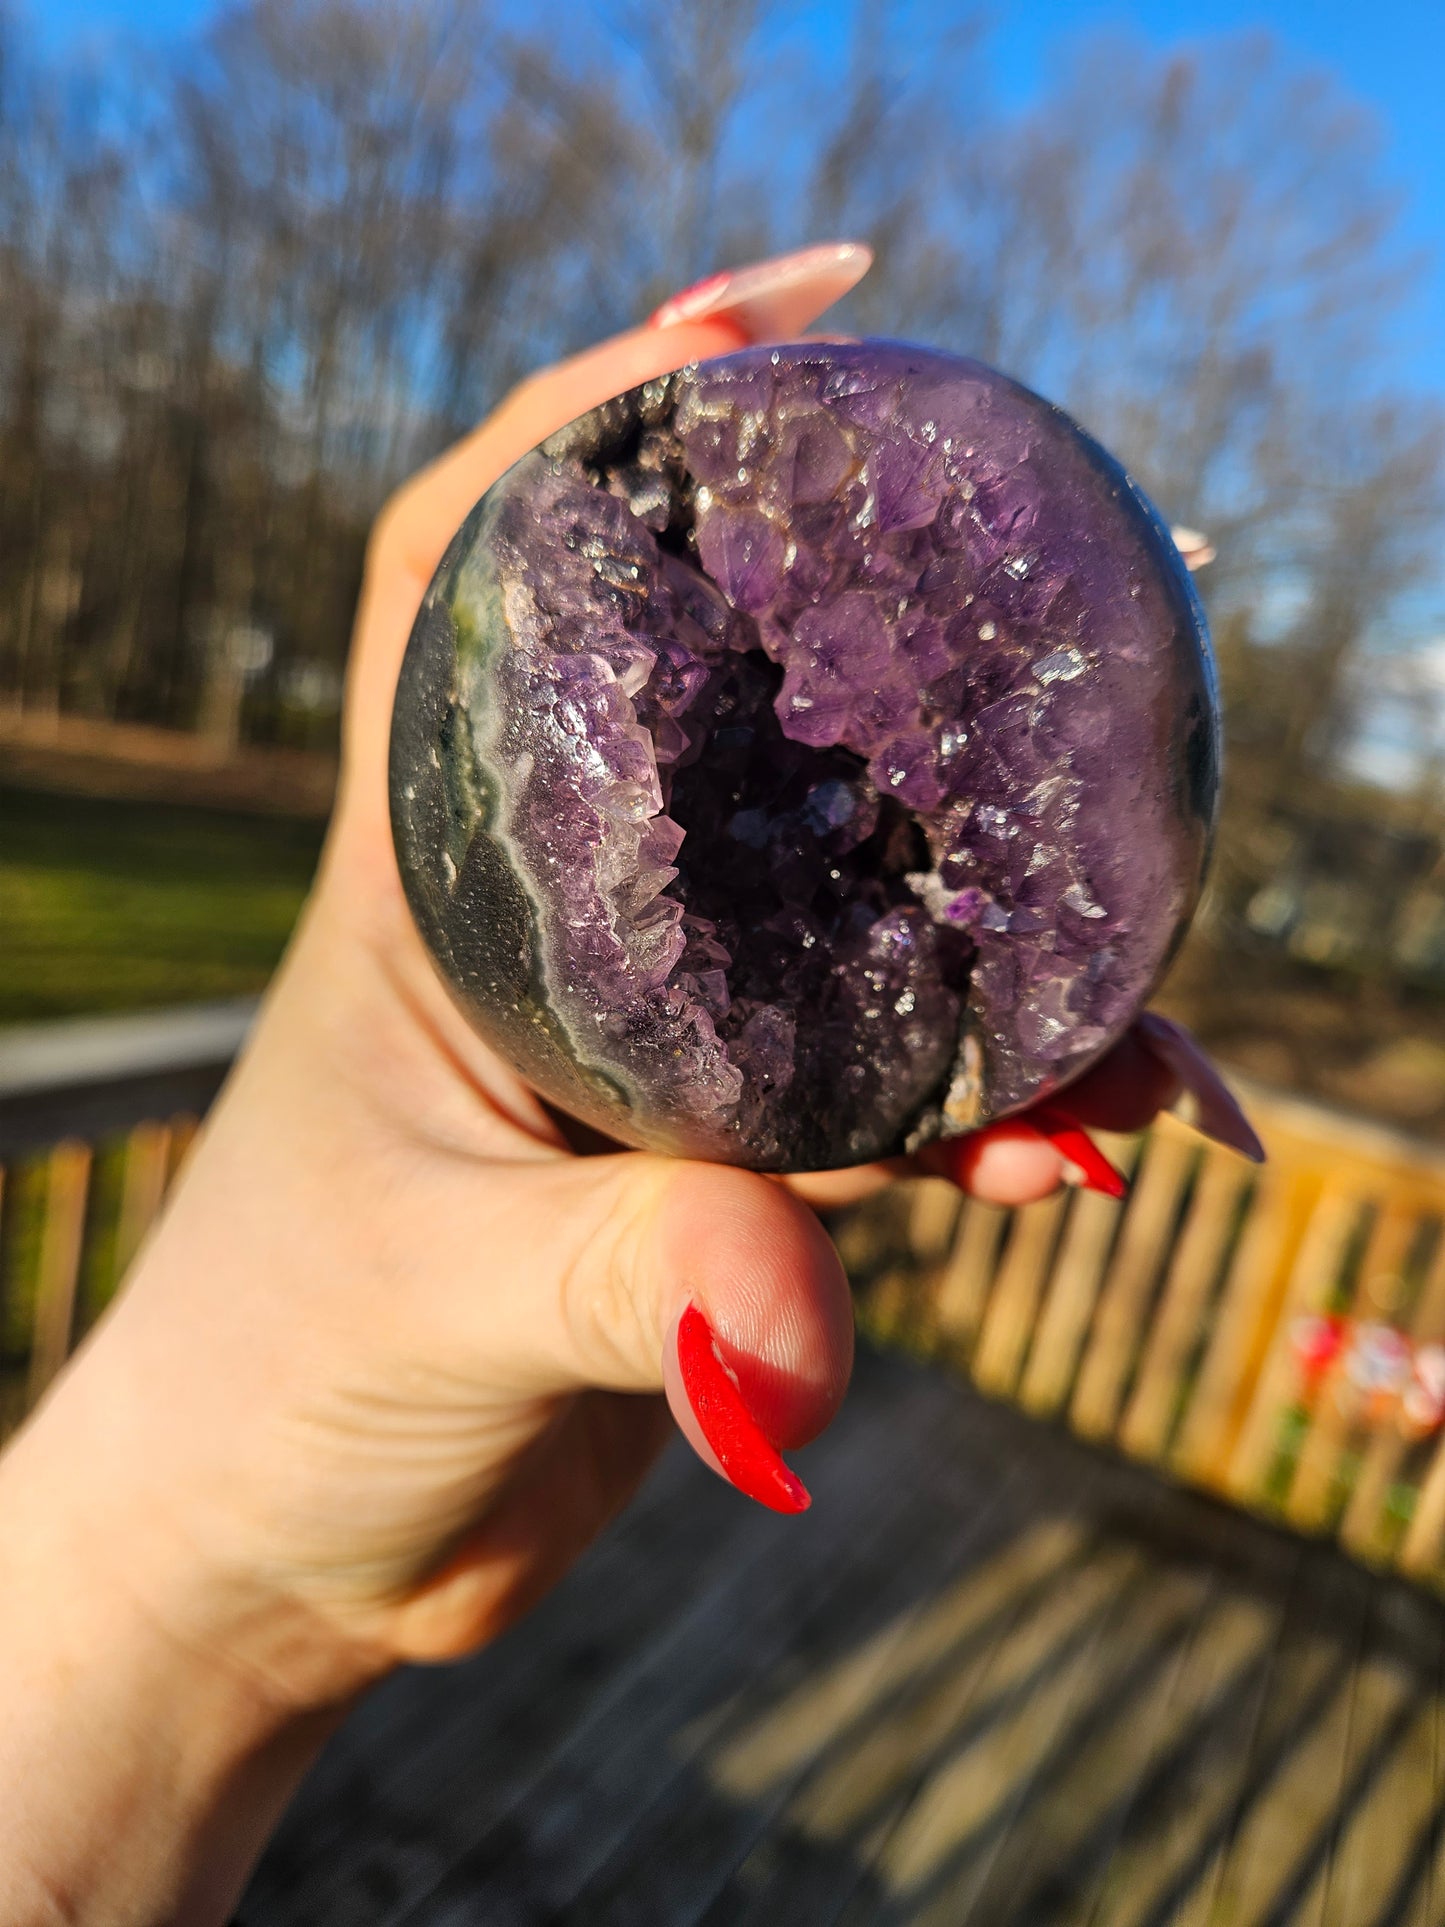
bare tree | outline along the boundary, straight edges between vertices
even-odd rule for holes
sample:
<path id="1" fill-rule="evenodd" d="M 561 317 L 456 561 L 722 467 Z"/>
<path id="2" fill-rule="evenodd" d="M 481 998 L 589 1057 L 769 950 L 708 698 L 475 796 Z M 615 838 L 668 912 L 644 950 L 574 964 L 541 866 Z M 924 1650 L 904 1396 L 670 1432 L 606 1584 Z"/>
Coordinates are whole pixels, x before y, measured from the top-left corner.
<path id="1" fill-rule="evenodd" d="M 1395 241 L 1397 200 L 1382 180 L 1375 129 L 1327 79 L 1297 72 L 1266 39 L 1252 38 L 1159 58 L 1126 43 L 1096 47 L 1036 109 L 1011 122 L 981 124 L 979 141 L 959 143 L 934 205 L 931 255 L 940 283 L 933 309 L 951 342 L 999 362 L 1064 402 L 1127 461 L 1169 518 L 1207 528 L 1219 554 L 1203 583 L 1221 641 L 1232 766 L 1220 880 L 1238 904 L 1257 886 L 1271 843 L 1259 828 L 1284 801 L 1318 807 L 1341 786 L 1343 756 L 1360 724 L 1360 663 L 1383 647 L 1405 645 L 1400 617 L 1438 568 L 1445 509 L 1445 416 L 1436 404 L 1398 394 L 1391 379 L 1395 322 L 1417 268 Z"/>
<path id="2" fill-rule="evenodd" d="M 1170 516 L 1208 527 L 1220 556 L 1206 579 L 1230 697 L 1238 825 L 1331 782 L 1359 710 L 1360 662 L 1407 641 L 1409 598 L 1436 564 L 1443 460 L 1439 417 L 1389 381 L 1391 329 L 1410 282 L 1370 125 L 1340 92 L 1259 40 L 1206 43 L 1165 58 L 1121 42 L 1084 51 L 1032 109 L 1008 115 L 994 104 L 975 22 L 925 26 L 903 0 L 850 0 L 821 39 L 807 11 L 774 0 L 627 0 L 555 11 L 531 30 L 483 0 L 240 0 L 160 74 L 47 72 L 0 19 L 0 615 L 0 688 L 12 699 L 207 726 L 222 739 L 305 728 L 287 691 L 335 687 L 369 514 L 399 473 L 477 416 L 523 370 L 618 324 L 709 267 L 831 232 L 872 239 L 881 267 L 852 304 L 856 323 L 982 354 L 1060 398 L 1125 457 Z M 1240 830 L 1240 889 L 1255 871 Z"/>

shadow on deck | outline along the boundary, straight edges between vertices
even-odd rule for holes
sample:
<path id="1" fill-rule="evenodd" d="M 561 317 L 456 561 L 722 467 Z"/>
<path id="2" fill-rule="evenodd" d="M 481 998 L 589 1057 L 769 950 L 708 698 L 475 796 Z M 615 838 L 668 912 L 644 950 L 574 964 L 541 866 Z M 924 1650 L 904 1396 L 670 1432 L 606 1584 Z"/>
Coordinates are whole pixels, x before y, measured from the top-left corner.
<path id="1" fill-rule="evenodd" d="M 868 1355 L 840 1423 L 801 1460 L 816 1501 L 802 1521 L 778 1521 L 743 1503 L 678 1451 L 667 1458 L 634 1508 L 529 1622 L 466 1665 L 398 1676 L 369 1699 L 336 1738 L 298 1797 L 239 1911 L 242 1927 L 522 1927 L 922 1921 L 945 1927 L 1158 1927 L 1174 1922 L 1226 1927 L 1422 1927 L 1445 1918 L 1445 1612 L 1429 1598 L 1048 1431 L 924 1366 Z"/>

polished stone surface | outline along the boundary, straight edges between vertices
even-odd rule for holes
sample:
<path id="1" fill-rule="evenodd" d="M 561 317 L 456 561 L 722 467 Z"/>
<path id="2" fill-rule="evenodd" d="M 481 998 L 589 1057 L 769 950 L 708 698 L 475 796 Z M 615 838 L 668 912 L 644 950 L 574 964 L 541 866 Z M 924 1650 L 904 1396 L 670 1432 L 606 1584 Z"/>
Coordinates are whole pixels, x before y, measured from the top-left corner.
<path id="1" fill-rule="evenodd" d="M 1218 709 L 1200 609 L 1167 531 L 1121 469 L 1060 411 L 983 365 L 899 343 L 753 348 L 644 386 L 571 425 L 500 478 L 454 540 L 419 615 L 398 693 L 392 764 L 393 816 L 407 896 L 441 971 L 473 1022 L 547 1097 L 622 1140 L 771 1169 L 854 1163 L 1006 1113 L 1055 1090 L 1107 1049 L 1150 993 L 1196 902 L 1216 799 Z"/>

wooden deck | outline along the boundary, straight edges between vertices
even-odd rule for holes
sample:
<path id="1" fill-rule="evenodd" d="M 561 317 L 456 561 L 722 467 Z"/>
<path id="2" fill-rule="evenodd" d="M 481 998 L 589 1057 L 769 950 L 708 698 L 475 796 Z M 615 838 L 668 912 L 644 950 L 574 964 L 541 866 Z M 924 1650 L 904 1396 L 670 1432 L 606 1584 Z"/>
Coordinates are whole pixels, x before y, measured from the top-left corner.
<path id="1" fill-rule="evenodd" d="M 1145 1140 L 1111 1145 L 1137 1179 L 1128 1207 L 1082 1194 L 1003 1214 L 932 1180 L 883 1193 L 837 1226 L 871 1331 L 936 1364 L 867 1357 L 844 1418 L 803 1461 L 817 1504 L 801 1522 L 771 1519 L 675 1452 L 621 1525 L 522 1629 L 468 1666 L 398 1677 L 361 1708 L 301 1793 L 242 1907 L 239 1927 L 654 1927 L 927 1921 L 942 1927 L 1445 1927 L 1445 1429 L 1412 1430 L 1365 1398 L 1344 1357 L 1308 1380 L 1295 1354 L 1301 1315 L 1384 1321 L 1421 1347 L 1445 1343 L 1445 1157 L 1274 1097 L 1254 1104 L 1272 1153 L 1262 1174 L 1163 1121 Z M 244 1020 L 234 1011 L 169 1020 L 5 1040 L 0 1052 L 0 1437 L 37 1397 L 110 1296 L 161 1201 Z M 1166 1485 L 1156 1467 L 1233 1503 Z"/>
<path id="2" fill-rule="evenodd" d="M 399 1676 L 374 1695 L 335 1740 L 296 1801 L 239 1911 L 240 1927 L 658 1927 L 926 1921 L 944 1927 L 1247 1927 L 1422 1927 L 1445 1919 L 1445 1612 L 1433 1599 L 1026 1419 L 929 1366 L 868 1355 L 842 1420 L 802 1461 L 816 1504 L 803 1521 L 778 1521 L 739 1500 L 678 1451 L 666 1460 L 636 1506 L 529 1622 L 471 1663 Z"/>

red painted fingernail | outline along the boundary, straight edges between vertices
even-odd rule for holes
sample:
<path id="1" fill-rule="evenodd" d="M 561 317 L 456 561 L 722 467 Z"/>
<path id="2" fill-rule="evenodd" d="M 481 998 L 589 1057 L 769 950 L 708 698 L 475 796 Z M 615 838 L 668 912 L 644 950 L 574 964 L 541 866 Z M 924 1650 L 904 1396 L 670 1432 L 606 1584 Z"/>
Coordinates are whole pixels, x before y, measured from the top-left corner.
<path id="1" fill-rule="evenodd" d="M 805 1511 L 812 1502 L 808 1491 L 763 1432 L 745 1402 L 736 1377 L 725 1362 L 711 1326 L 697 1307 L 688 1305 L 674 1325 L 664 1361 L 664 1375 L 673 1412 L 694 1446 L 706 1445 L 702 1455 L 742 1493 L 773 1510 L 791 1515 Z M 678 1392 L 685 1400 L 685 1410 L 678 1410 Z"/>
<path id="2" fill-rule="evenodd" d="M 1127 1179 L 1100 1151 L 1081 1124 L 1066 1111 L 1055 1105 L 1034 1106 L 1028 1111 L 1026 1121 L 1038 1130 L 1079 1174 L 1078 1182 L 1082 1187 L 1115 1199 L 1127 1198 L 1129 1188 Z"/>
<path id="3" fill-rule="evenodd" d="M 866 273 L 872 261 L 872 251 L 860 243 L 846 242 L 815 246 L 760 263 L 716 273 L 668 299 L 649 317 L 648 326 L 660 328 L 705 318 L 729 317 L 737 322 L 752 340 L 783 339 L 805 326 L 846 294 Z"/>
<path id="4" fill-rule="evenodd" d="M 1186 1029 L 1157 1013 L 1143 1012 L 1133 1028 L 1152 1054 L 1184 1085 L 1193 1102 L 1192 1124 L 1202 1133 L 1260 1164 L 1266 1160 L 1265 1148 L 1232 1093 L 1200 1045 Z"/>

